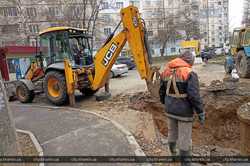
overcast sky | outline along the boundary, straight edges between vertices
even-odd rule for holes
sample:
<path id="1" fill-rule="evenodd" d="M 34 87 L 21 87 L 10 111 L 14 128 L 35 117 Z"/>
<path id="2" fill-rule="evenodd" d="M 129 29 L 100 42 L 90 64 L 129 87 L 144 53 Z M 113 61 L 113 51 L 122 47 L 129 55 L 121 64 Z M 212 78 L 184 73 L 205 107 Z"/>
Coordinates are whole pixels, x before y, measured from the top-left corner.
<path id="1" fill-rule="evenodd" d="M 229 23 L 230 25 L 229 28 L 231 32 L 235 27 L 240 27 L 241 25 L 242 18 L 243 14 L 243 4 L 244 0 L 229 0 Z"/>

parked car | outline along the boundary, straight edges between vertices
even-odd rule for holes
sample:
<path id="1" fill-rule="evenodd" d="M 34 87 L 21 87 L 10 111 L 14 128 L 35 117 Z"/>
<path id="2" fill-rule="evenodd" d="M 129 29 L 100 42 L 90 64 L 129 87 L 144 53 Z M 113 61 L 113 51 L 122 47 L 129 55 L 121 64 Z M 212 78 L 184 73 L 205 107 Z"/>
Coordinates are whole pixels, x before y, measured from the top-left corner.
<path id="1" fill-rule="evenodd" d="M 118 62 L 117 62 L 112 66 L 110 76 L 112 78 L 119 76 L 123 74 L 128 73 L 128 68 L 126 64 L 122 64 Z"/>
<path id="2" fill-rule="evenodd" d="M 124 56 L 120 56 L 117 58 L 117 62 L 122 64 L 126 64 L 127 65 L 129 70 L 131 70 L 135 68 L 136 67 L 134 62 L 132 58 Z"/>
<path id="3" fill-rule="evenodd" d="M 218 55 L 220 55 L 224 54 L 224 49 L 222 48 L 216 48 L 215 50 L 215 54 Z"/>

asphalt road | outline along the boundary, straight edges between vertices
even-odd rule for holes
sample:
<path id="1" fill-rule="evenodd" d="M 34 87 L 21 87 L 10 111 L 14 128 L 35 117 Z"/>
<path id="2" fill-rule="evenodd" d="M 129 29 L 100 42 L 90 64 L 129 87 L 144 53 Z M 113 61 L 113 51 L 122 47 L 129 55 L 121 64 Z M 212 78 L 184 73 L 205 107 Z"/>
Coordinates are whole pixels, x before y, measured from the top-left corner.
<path id="1" fill-rule="evenodd" d="M 10 108 L 12 109 L 16 128 L 31 131 L 35 135 L 42 147 L 45 156 L 135 156 L 135 148 L 132 144 L 128 142 L 127 135 L 115 126 L 111 121 L 105 120 L 95 115 L 85 112 L 72 110 L 69 108 L 62 108 L 52 107 L 48 108 L 44 107 L 39 107 L 34 105 L 10 104 Z M 58 164 L 63 166 L 72 165 L 80 166 L 85 164 L 74 164 Z M 56 164 L 46 164 L 51 166 Z M 105 164 L 109 166 L 113 164 Z"/>

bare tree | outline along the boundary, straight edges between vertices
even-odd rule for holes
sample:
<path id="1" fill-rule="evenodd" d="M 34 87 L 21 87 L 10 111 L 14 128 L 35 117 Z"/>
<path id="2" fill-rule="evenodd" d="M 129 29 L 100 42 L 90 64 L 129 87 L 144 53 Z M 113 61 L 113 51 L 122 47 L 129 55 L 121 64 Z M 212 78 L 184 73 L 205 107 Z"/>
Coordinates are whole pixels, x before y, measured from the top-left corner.
<path id="1" fill-rule="evenodd" d="M 63 15 L 62 20 L 64 24 L 69 25 L 79 24 L 81 28 L 87 29 L 88 33 L 92 36 L 96 35 L 95 34 L 96 21 L 98 17 L 99 11 L 101 10 L 100 7 L 102 0 L 81 0 L 77 1 L 71 0 L 61 0 L 61 3 Z M 93 39 L 91 43 L 91 44 L 93 48 Z"/>
<path id="2" fill-rule="evenodd" d="M 189 39 L 193 38 L 197 39 L 200 38 L 200 34 L 199 23 L 198 18 L 194 17 L 193 10 L 192 10 L 195 5 L 195 4 L 190 3 L 192 4 L 187 5 L 184 7 L 180 7 L 178 11 L 166 13 L 165 8 L 159 7 L 158 12 L 162 13 L 158 19 L 158 28 L 157 26 L 158 35 L 156 36 L 156 40 L 158 40 L 161 46 L 161 56 L 164 56 L 165 52 L 165 48 L 166 48 L 168 43 L 175 43 L 176 40 L 181 38 L 185 39 L 186 40 L 191 40 Z M 185 31 L 186 37 L 187 38 L 183 38 L 184 37 L 179 34 L 179 31 Z"/>
<path id="3" fill-rule="evenodd" d="M 158 39 L 161 44 L 161 56 L 164 56 L 165 52 L 165 48 L 166 48 L 168 42 L 175 41 L 176 39 L 177 34 L 176 27 L 177 27 L 174 22 L 173 17 L 170 17 L 166 19 L 165 18 L 161 20 L 159 25 L 158 30 Z"/>
<path id="4" fill-rule="evenodd" d="M 184 9 L 180 11 L 180 15 L 183 17 L 183 21 L 180 24 L 184 29 L 186 33 L 186 40 L 191 40 L 189 39 L 194 38 L 196 39 L 200 38 L 200 33 L 199 24 L 198 15 L 194 13 L 195 9 L 197 11 L 198 6 L 199 5 L 194 2 L 191 2 L 190 4 L 185 7 L 184 8 Z"/>

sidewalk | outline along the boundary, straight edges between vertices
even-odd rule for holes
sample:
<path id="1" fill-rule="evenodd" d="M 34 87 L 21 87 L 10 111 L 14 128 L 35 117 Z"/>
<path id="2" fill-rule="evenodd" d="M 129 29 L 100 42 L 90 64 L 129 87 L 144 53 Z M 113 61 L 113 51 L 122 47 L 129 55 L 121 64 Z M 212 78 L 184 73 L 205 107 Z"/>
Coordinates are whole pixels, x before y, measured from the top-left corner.
<path id="1" fill-rule="evenodd" d="M 107 156 L 111 155 L 116 156 L 135 156 L 135 149 L 128 141 L 125 134 L 110 122 L 92 114 L 78 111 L 70 111 L 64 108 L 43 108 L 31 105 L 13 104 L 15 105 L 10 104 L 10 108 L 13 110 L 13 114 L 15 121 L 16 128 L 31 131 L 36 136 L 43 149 L 45 157 L 53 155 L 64 156 L 70 155 L 71 156 L 77 155 L 88 156 Z M 60 165 L 83 165 L 83 164 L 74 164 L 57 164 Z M 46 165 L 57 165 L 52 163 Z M 113 164 L 102 164 L 103 165 L 112 165 Z M 91 164 L 84 164 L 89 165 Z"/>

